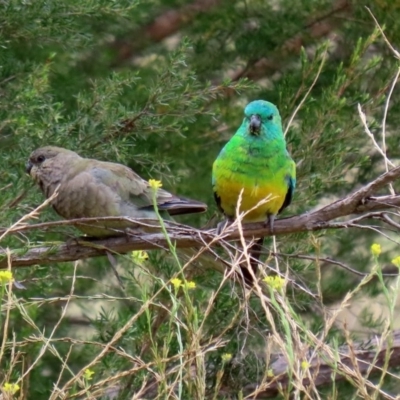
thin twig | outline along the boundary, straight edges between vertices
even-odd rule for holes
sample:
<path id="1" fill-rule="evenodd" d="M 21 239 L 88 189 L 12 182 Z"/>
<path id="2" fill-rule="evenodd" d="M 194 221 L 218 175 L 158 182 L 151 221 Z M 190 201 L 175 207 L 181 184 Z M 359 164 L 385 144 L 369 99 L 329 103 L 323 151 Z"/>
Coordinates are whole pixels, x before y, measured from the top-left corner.
<path id="1" fill-rule="evenodd" d="M 311 91 L 315 85 L 321 73 L 326 60 L 326 57 L 328 49 L 327 47 L 322 55 L 322 59 L 320 64 L 316 75 L 311 85 L 302 99 L 292 114 L 289 120 L 286 128 L 284 132 L 284 136 L 286 137 L 286 135 L 297 113 L 300 109 L 309 95 Z"/>

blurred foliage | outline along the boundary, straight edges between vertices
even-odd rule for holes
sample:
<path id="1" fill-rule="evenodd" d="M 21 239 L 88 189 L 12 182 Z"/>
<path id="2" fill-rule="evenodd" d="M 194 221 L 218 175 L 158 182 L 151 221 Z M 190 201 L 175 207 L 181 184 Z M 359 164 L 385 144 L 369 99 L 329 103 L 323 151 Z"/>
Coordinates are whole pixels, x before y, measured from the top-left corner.
<path id="1" fill-rule="evenodd" d="M 196 1 L 197 8 L 188 0 L 125 1 L 83 0 L 36 1 L 9 0 L 1 2 L 0 41 L 0 227 L 7 227 L 42 203 L 43 197 L 24 173 L 24 166 L 31 151 L 40 146 L 52 144 L 72 149 L 84 156 L 127 164 L 145 178 L 161 179 L 168 190 L 206 202 L 210 206 L 207 214 L 179 219 L 185 223 L 203 227 L 216 212 L 210 182 L 211 166 L 219 151 L 241 123 L 244 105 L 251 100 L 262 98 L 277 104 L 286 127 L 296 107 L 301 105 L 287 132 L 288 147 L 298 167 L 298 185 L 293 203 L 284 215 L 302 213 L 345 195 L 371 180 L 385 169 L 383 161 L 365 134 L 356 108 L 359 103 L 367 116 L 370 129 L 380 143 L 385 102 L 398 65 L 366 8 L 370 9 L 394 45 L 400 41 L 400 8 L 396 2 L 387 0 L 348 1 L 242 0 Z M 85 322 L 81 325 L 72 314 L 63 318 L 57 329 L 57 337 L 85 337 L 92 334 L 103 344 L 140 308 L 144 296 L 150 298 L 161 286 L 153 276 L 171 277 L 178 270 L 162 255 L 155 251 L 149 263 L 151 285 L 145 290 L 128 255 L 122 257 L 128 298 L 98 311 L 87 305 L 87 297 L 104 291 L 119 295 L 105 259 L 95 259 L 85 262 L 75 282 L 77 312 Z M 24 301 L 29 318 L 14 310 L 10 322 L 17 342 L 39 333 L 27 320 L 32 319 L 41 332 L 48 335 L 56 325 L 71 287 L 74 265 L 66 263 L 43 267 L 39 266 L 14 271 L 28 289 L 17 293 Z M 239 353 L 245 345 L 258 351 L 266 323 L 257 319 L 261 306 L 255 298 L 246 317 L 239 312 L 243 293 L 226 284 L 215 300 L 213 312 L 207 315 L 203 333 L 208 340 L 222 335 L 229 345 L 209 357 L 216 361 L 221 353 Z M 376 232 L 347 230 L 298 234 L 277 237 L 279 251 L 284 254 L 303 254 L 333 258 L 361 271 L 368 271 L 372 265 L 368 250 L 371 242 L 379 240 Z M 293 279 L 316 293 L 319 271 L 323 278 L 321 287 L 327 305 L 338 301 L 358 282 L 358 278 L 332 265 L 288 257 L 282 264 L 289 265 Z M 30 374 L 29 399 L 46 399 L 63 366 L 60 362 L 71 350 L 68 342 L 59 341 L 56 352 L 48 352 Z M 70 238 L 80 234 L 71 228 L 7 237 L 0 244 L 2 248 L 25 249 Z M 390 103 L 386 124 L 386 140 L 389 156 L 394 161 L 400 157 L 400 138 L 396 131 L 400 121 L 400 95 L 395 87 Z M 134 356 L 140 353 L 154 315 L 143 314 L 117 344 Z M 289 296 L 297 310 L 310 320 L 310 329 L 316 333 L 322 329 L 323 319 L 313 312 L 315 299 L 293 287 Z M 206 271 L 196 277 L 196 300 L 199 311 L 204 309 L 213 290 L 218 287 L 222 277 L 215 272 Z M 87 364 L 99 349 L 94 345 L 82 345 L 68 355 L 68 367 L 75 371 Z M 104 359 L 101 369 L 105 375 L 129 368 L 130 363 L 113 354 Z M 25 343 L 26 370 L 40 350 L 40 345 Z M 376 297 L 381 293 L 379 281 L 371 281 L 365 292 Z M 397 253 L 387 241 L 381 262 L 388 262 Z M 173 337 L 168 339 L 168 355 L 179 352 L 179 342 Z M 380 325 L 363 313 L 360 323 L 377 330 Z M 162 325 L 157 335 L 159 349 L 167 345 L 163 340 L 168 325 Z M 40 221 L 59 219 L 48 207 L 40 215 Z M 144 376 L 139 374 L 126 386 L 132 391 L 140 385 Z M 175 22 L 171 10 L 184 15 Z M 154 353 L 141 354 L 145 361 L 150 361 Z M 157 25 L 157 18 L 164 15 L 166 23 Z M 61 382 L 69 379 L 68 372 L 64 369 Z M 336 329 L 331 337 L 340 336 Z"/>

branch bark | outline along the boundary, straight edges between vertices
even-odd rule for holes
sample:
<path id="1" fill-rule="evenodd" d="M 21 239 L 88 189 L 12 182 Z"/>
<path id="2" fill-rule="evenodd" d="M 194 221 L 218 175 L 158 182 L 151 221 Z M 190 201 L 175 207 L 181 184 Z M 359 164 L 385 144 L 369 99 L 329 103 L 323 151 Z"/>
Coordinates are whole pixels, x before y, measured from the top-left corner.
<path id="1" fill-rule="evenodd" d="M 396 167 L 355 192 L 318 210 L 287 218 L 276 220 L 273 234 L 278 235 L 326 229 L 333 229 L 346 228 L 352 226 L 349 222 L 330 222 L 336 219 L 354 214 L 362 214 L 374 212 L 374 218 L 380 215 L 375 212 L 400 207 L 400 195 L 391 195 L 370 197 L 395 180 L 400 177 L 400 167 Z M 141 234 L 133 233 L 123 236 L 104 239 L 91 240 L 83 238 L 78 238 L 63 244 L 12 251 L 9 259 L 12 267 L 24 267 L 39 264 L 43 265 L 101 256 L 105 255 L 106 251 L 118 253 L 124 253 L 135 250 L 164 249 L 168 248 L 166 239 L 161 232 Z M 221 238 L 216 237 L 215 230 L 204 231 L 173 223 L 168 225 L 169 238 L 176 243 L 176 248 L 202 248 L 210 246 L 219 240 L 238 240 L 240 236 L 236 222 L 226 229 Z M 73 225 L 79 222 L 99 221 L 117 218 L 101 218 L 97 219 L 82 219 L 32 225 L 26 225 L 14 228 L 10 233 L 40 229 L 63 225 Z M 268 227 L 263 222 L 244 225 L 244 237 L 249 238 L 273 235 Z M 8 267 L 8 251 L 3 249 L 0 253 L 0 270 Z M 157 230 L 158 223 L 142 220 L 142 224 L 148 229 Z M 389 223 L 385 217 L 384 213 L 381 213 L 383 223 Z M 391 223 L 391 229 L 396 227 Z"/>

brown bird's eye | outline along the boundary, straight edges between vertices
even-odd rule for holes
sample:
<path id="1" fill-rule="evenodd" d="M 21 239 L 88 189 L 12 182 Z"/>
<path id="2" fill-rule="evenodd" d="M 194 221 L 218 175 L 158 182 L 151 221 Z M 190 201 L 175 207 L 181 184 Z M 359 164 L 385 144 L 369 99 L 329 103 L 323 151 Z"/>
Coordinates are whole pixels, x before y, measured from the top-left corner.
<path id="1" fill-rule="evenodd" d="M 40 163 L 43 163 L 41 162 L 45 161 L 45 156 L 41 155 L 37 157 L 37 161 Z"/>

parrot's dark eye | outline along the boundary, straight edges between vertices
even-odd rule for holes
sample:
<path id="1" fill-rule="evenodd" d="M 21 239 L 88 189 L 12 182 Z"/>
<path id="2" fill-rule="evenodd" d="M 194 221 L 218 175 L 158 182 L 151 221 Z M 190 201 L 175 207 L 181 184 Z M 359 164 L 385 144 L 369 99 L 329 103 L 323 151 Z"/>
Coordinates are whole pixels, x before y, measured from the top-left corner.
<path id="1" fill-rule="evenodd" d="M 272 120 L 273 118 L 273 114 L 272 114 L 268 116 L 267 119 L 268 120 Z"/>
<path id="2" fill-rule="evenodd" d="M 41 155 L 37 157 L 37 162 L 41 163 L 45 161 L 45 156 Z"/>

